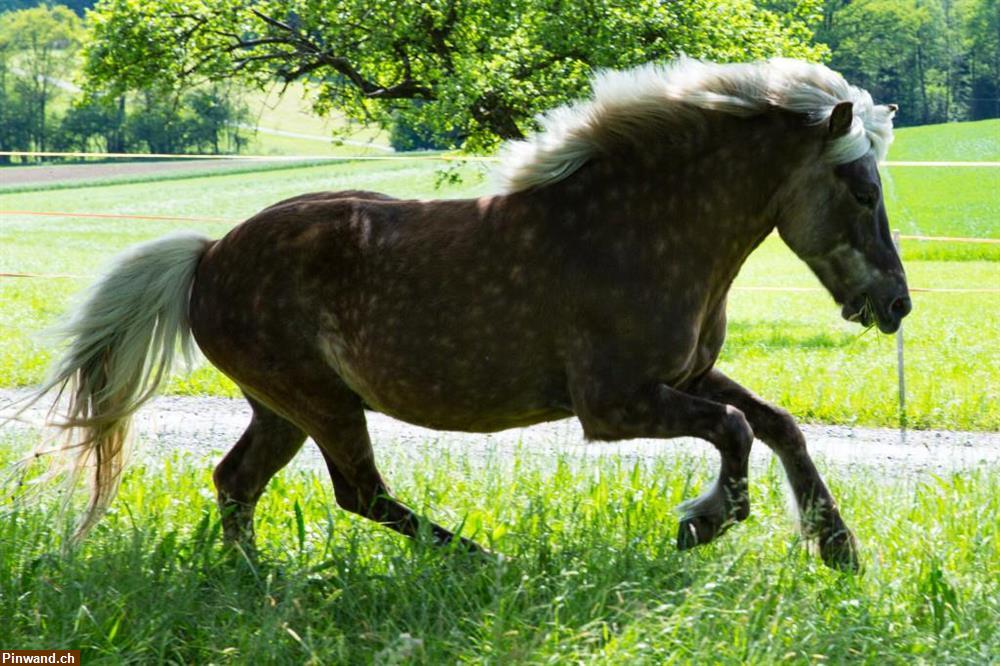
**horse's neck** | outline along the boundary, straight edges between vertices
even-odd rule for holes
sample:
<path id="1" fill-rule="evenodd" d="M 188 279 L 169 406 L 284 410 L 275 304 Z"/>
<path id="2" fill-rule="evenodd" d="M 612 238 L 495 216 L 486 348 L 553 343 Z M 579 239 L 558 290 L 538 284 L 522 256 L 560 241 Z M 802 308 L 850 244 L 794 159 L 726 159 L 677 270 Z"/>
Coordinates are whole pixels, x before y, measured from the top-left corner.
<path id="1" fill-rule="evenodd" d="M 788 175 L 788 158 L 781 153 L 787 146 L 758 140 L 750 147 L 721 142 L 707 147 L 692 156 L 679 156 L 666 149 L 657 153 L 655 149 L 631 159 L 602 159 L 585 166 L 565 181 L 538 192 L 539 200 L 551 213 L 541 216 L 537 224 L 550 225 L 561 220 L 575 220 L 572 233 L 638 259 L 645 258 L 653 271 L 664 264 L 655 256 L 658 249 L 675 258 L 682 254 L 689 271 L 705 274 L 706 282 L 727 286 L 753 248 L 775 227 L 768 213 L 770 199 Z"/>

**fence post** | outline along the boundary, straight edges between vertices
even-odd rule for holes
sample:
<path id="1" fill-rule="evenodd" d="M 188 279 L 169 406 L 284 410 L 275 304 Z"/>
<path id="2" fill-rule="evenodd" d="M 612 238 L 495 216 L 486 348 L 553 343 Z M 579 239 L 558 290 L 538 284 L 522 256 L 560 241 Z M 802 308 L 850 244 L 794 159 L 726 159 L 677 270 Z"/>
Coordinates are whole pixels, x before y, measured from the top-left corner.
<path id="1" fill-rule="evenodd" d="M 896 334 L 897 368 L 898 382 L 899 422 L 901 436 L 905 441 L 905 435 L 907 424 L 905 397 L 904 348 L 903 326 L 901 321 Z M 897 251 L 901 258 L 901 247 L 900 232 L 897 228 L 892 234 L 893 242 Z"/>

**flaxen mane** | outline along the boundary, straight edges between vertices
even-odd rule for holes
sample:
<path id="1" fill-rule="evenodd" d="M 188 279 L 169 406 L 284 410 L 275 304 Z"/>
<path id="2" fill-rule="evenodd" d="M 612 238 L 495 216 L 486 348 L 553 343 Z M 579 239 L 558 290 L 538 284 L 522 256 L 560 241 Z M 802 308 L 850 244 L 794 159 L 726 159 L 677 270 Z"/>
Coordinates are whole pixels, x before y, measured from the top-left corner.
<path id="1" fill-rule="evenodd" d="M 830 143 L 826 156 L 834 165 L 853 161 L 873 149 L 877 158 L 882 160 L 892 140 L 892 118 L 894 107 L 874 104 L 869 93 L 848 83 L 839 74 L 822 65 L 781 58 L 747 64 L 716 64 L 683 58 L 666 65 L 650 64 L 622 71 L 603 71 L 594 76 L 592 99 L 557 108 L 539 119 L 543 130 L 526 140 L 509 143 L 504 149 L 499 173 L 504 192 L 516 192 L 562 180 L 604 149 L 606 141 L 628 136 L 649 123 L 683 122 L 692 107 L 749 117 L 775 107 L 802 114 L 815 124 L 827 121 L 835 105 L 848 100 L 854 104 L 854 123 L 847 135 Z"/>

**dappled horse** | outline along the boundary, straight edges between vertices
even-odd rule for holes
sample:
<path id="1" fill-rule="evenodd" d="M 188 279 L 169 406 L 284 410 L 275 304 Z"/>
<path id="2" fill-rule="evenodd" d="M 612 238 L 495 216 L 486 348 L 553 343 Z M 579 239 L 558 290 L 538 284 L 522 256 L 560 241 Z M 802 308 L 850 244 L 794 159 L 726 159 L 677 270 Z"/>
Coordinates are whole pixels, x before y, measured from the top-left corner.
<path id="1" fill-rule="evenodd" d="M 308 194 L 269 206 L 216 241 L 190 234 L 169 236 L 128 250 L 96 285 L 65 328 L 71 344 L 41 392 L 57 389 L 69 396 L 57 420 L 74 438 L 78 467 L 93 477 L 91 499 L 79 533 L 93 524 L 116 490 L 130 417 L 162 381 L 178 349 L 190 353 L 192 336 L 207 359 L 241 387 L 253 409 L 253 421 L 214 473 L 226 540 L 252 545 L 254 507 L 267 483 L 311 436 L 323 453 L 339 505 L 412 537 L 423 523 L 436 541 L 450 542 L 453 533 L 416 515 L 391 496 L 376 466 L 366 426 L 365 409 L 434 429 L 487 432 L 577 416 L 589 441 L 694 436 L 712 442 L 722 456 L 719 478 L 705 494 L 684 504 L 677 541 L 681 549 L 708 542 L 748 514 L 748 456 L 755 434 L 775 451 L 786 469 L 806 533 L 816 540 L 825 563 L 852 570 L 858 565 L 855 541 L 808 454 L 803 436 L 787 412 L 768 404 L 714 368 L 726 331 L 726 295 L 744 260 L 773 230 L 810 266 L 849 319 L 892 333 L 911 308 L 904 273 L 890 236 L 876 164 L 891 142 L 893 106 L 874 106 L 870 96 L 824 66 L 780 59 L 751 64 L 712 64 L 686 60 L 595 76 L 592 99 L 556 110 L 542 119 L 539 134 L 504 148 L 501 193 L 470 200 L 406 201 L 362 191 Z"/>

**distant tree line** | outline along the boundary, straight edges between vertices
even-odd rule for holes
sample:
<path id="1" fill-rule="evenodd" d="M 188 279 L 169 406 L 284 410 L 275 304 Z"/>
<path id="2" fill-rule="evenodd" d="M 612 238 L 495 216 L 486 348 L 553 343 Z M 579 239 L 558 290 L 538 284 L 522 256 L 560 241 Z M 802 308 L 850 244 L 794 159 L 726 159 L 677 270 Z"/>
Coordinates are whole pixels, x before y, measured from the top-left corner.
<path id="1" fill-rule="evenodd" d="M 155 152 L 238 151 L 246 144 L 247 111 L 238 93 L 278 81 L 303 83 L 318 114 L 337 110 L 352 120 L 384 126 L 397 149 L 460 147 L 477 152 L 532 131 L 537 113 L 585 93 L 591 71 L 599 67 L 622 67 L 683 54 L 717 60 L 750 60 L 780 55 L 824 61 L 882 101 L 900 104 L 899 125 L 1000 117 L 1000 0 L 634 0 L 628 3 L 551 0 L 102 0 L 78 0 L 69 7 L 26 0 L 0 0 L 0 49 L 0 149 L 60 149 Z"/>
<path id="2" fill-rule="evenodd" d="M 41 0 L 0 0 L 0 14 L 13 11 L 32 8 L 41 5 L 48 5 L 52 3 Z M 86 10 L 91 9 L 94 5 L 96 0 L 63 0 L 60 4 L 70 9 L 79 16 L 83 17 Z"/>
<path id="3" fill-rule="evenodd" d="M 991 0 L 826 0 L 821 21 L 816 27 L 815 40 L 830 46 L 829 64 L 852 81 L 869 90 L 876 99 L 900 104 L 897 124 L 914 125 L 1000 117 L 1000 1 Z"/>
<path id="4" fill-rule="evenodd" d="M 247 143 L 245 126 L 250 116 L 232 83 L 185 88 L 123 91 L 113 96 L 100 91 L 81 91 L 75 84 L 81 53 L 88 37 L 83 22 L 75 12 L 63 5 L 44 5 L 0 14 L 0 150 L 169 153 L 205 152 L 210 153 L 239 152 Z M 0 162 L 11 162 L 9 158 L 0 157 Z"/>

